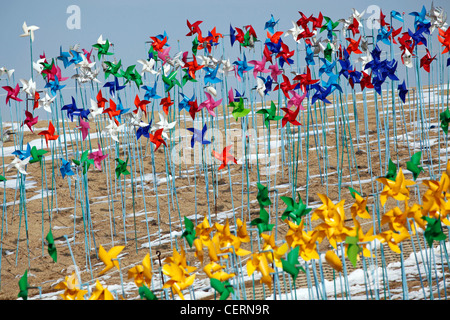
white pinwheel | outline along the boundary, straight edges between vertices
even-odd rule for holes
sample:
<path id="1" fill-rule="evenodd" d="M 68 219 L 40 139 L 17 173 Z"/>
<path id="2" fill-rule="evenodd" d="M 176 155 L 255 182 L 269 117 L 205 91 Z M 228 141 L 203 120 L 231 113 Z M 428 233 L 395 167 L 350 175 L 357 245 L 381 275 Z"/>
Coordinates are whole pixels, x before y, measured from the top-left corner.
<path id="1" fill-rule="evenodd" d="M 22 26 L 24 33 L 19 36 L 24 37 L 30 36 L 32 43 L 34 40 L 34 31 L 38 30 L 40 28 L 34 25 L 28 27 L 25 21 Z"/>

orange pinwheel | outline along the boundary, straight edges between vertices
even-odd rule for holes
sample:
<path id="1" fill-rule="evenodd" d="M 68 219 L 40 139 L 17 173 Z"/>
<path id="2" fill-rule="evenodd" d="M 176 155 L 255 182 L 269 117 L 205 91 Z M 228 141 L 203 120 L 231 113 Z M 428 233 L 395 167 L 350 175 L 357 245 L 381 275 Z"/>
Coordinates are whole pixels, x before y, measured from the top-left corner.
<path id="1" fill-rule="evenodd" d="M 121 114 L 121 110 L 117 110 L 116 107 L 117 107 L 115 103 L 111 98 L 110 100 L 110 107 L 106 109 L 104 109 L 102 113 L 106 113 L 109 115 L 110 119 L 115 121 L 116 125 L 119 126 L 119 122 L 118 121 L 115 117 Z"/>
<path id="2" fill-rule="evenodd" d="M 153 41 L 151 44 L 152 47 L 154 51 L 161 52 L 167 41 L 167 37 L 164 37 L 162 40 L 157 37 L 150 37 Z"/>
<path id="3" fill-rule="evenodd" d="M 39 133 L 37 134 L 39 135 L 43 135 L 45 138 L 47 146 L 48 148 L 48 141 L 51 140 L 56 140 L 59 136 L 60 135 L 55 135 L 55 129 L 51 121 L 50 120 L 48 130 L 42 131 Z"/>
<path id="4" fill-rule="evenodd" d="M 351 38 L 346 38 L 346 40 L 350 42 L 346 49 L 349 55 L 353 52 L 357 54 L 361 54 L 362 52 L 359 48 L 361 39 L 361 35 L 358 41 L 357 41 Z"/>
<path id="5" fill-rule="evenodd" d="M 446 53 L 450 51 L 450 28 L 445 29 L 447 30 L 441 29 L 439 29 L 439 33 L 438 38 L 443 47 L 445 47 L 443 52 L 442 53 L 442 54 Z"/>
<path id="6" fill-rule="evenodd" d="M 195 55 L 193 55 L 193 60 L 189 62 L 186 62 L 183 68 L 188 68 L 188 72 L 189 76 L 193 79 L 195 79 L 195 72 L 203 68 L 204 67 L 203 65 L 199 65 L 198 63 Z"/>
<path id="7" fill-rule="evenodd" d="M 140 100 L 140 99 L 136 93 L 135 101 L 134 99 L 134 103 L 136 107 L 136 109 L 132 112 L 137 114 L 138 111 L 141 110 L 144 112 L 145 116 L 147 116 L 147 111 L 146 106 L 151 102 L 148 100 Z M 120 115 L 120 110 L 119 113 Z"/>
<path id="8" fill-rule="evenodd" d="M 156 145 L 155 152 L 160 146 L 162 144 L 167 147 L 166 143 L 163 138 L 162 135 L 164 128 L 162 128 L 155 131 L 155 134 L 149 134 L 149 140 Z"/>
<path id="9" fill-rule="evenodd" d="M 267 30 L 267 37 L 270 41 L 271 42 L 275 44 L 278 44 L 279 41 L 281 36 L 283 35 L 283 32 L 281 31 L 275 32 L 272 36 Z"/>
<path id="10" fill-rule="evenodd" d="M 232 147 L 232 145 L 231 145 L 224 148 L 222 153 L 219 153 L 214 150 L 212 151 L 212 155 L 217 159 L 222 162 L 221 166 L 219 166 L 218 170 L 220 170 L 224 168 L 228 165 L 229 162 L 233 162 L 237 165 L 237 161 L 233 155 L 229 153 Z"/>
<path id="11" fill-rule="evenodd" d="M 169 112 L 169 107 L 173 105 L 174 103 L 171 99 L 170 94 L 169 92 L 168 96 L 162 99 L 161 98 L 160 104 L 163 108 L 163 112 L 164 111 L 167 116 Z"/>

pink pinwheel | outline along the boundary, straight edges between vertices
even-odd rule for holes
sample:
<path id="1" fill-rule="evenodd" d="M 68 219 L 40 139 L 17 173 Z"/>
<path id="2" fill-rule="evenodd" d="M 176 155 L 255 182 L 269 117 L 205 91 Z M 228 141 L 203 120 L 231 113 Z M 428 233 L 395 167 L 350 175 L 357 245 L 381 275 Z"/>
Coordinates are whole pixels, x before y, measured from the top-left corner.
<path id="1" fill-rule="evenodd" d="M 254 78 L 256 79 L 258 71 L 259 72 L 264 73 L 268 73 L 271 71 L 265 68 L 266 61 L 267 61 L 265 57 L 263 57 L 261 61 L 252 60 L 247 63 L 254 65 L 253 72 Z"/>
<path id="2" fill-rule="evenodd" d="M 302 106 L 302 102 L 306 96 L 307 92 L 305 91 L 301 97 L 297 92 L 293 91 L 290 92 L 293 94 L 292 99 L 288 100 L 288 108 L 291 108 L 291 106 L 299 107 L 301 110 L 305 110 L 306 109 Z"/>
<path id="3" fill-rule="evenodd" d="M 165 63 L 167 58 L 169 57 L 169 53 L 171 49 L 171 47 L 168 47 L 163 49 L 159 52 L 158 53 L 158 58 L 160 58 Z"/>
<path id="4" fill-rule="evenodd" d="M 25 118 L 23 125 L 22 123 L 22 127 L 25 123 L 32 132 L 33 132 L 32 128 L 31 127 L 35 125 L 38 121 L 38 117 L 33 118 L 33 114 L 28 111 L 25 111 L 26 119 Z"/>
<path id="5" fill-rule="evenodd" d="M 104 155 L 103 154 L 99 143 L 98 146 L 98 151 L 92 152 L 89 156 L 88 158 L 90 159 L 94 159 L 94 163 L 95 167 L 101 171 L 102 169 L 101 165 L 101 161 L 108 157 L 108 154 Z"/>
<path id="6" fill-rule="evenodd" d="M 82 49 L 84 55 L 85 55 L 86 59 L 90 65 L 91 62 L 92 64 L 91 57 L 92 53 L 93 49 L 93 47 L 90 52 L 85 49 Z"/>
<path id="7" fill-rule="evenodd" d="M 24 101 L 16 96 L 19 94 L 20 90 L 19 84 L 18 83 L 14 89 L 12 87 L 8 86 L 1 87 L 7 91 L 6 103 L 7 105 L 10 99 L 11 99 L 21 102 L 19 101 Z"/>
<path id="8" fill-rule="evenodd" d="M 274 81 L 277 81 L 277 77 L 283 73 L 283 71 L 278 68 L 278 64 L 274 64 L 268 67 L 271 71 L 271 76 Z"/>
<path id="9" fill-rule="evenodd" d="M 214 100 L 212 97 L 212 95 L 207 92 L 205 92 L 205 95 L 209 98 L 200 104 L 198 109 L 201 110 L 202 108 L 206 108 L 211 116 L 215 117 L 216 115 L 213 110 L 222 102 L 222 99 L 215 101 Z"/>
<path id="10" fill-rule="evenodd" d="M 88 131 L 90 128 L 89 122 L 85 121 L 81 118 L 80 119 L 80 126 L 76 128 L 81 130 L 80 131 L 82 132 L 82 140 L 84 141 L 88 134 Z"/>

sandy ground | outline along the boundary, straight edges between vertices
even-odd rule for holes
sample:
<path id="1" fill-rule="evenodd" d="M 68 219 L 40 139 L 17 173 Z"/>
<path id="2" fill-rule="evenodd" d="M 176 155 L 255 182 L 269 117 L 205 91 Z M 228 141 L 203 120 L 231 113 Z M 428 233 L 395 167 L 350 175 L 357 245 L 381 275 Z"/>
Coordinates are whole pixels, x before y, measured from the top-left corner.
<path id="1" fill-rule="evenodd" d="M 58 291 L 53 287 L 71 273 L 74 264 L 65 237 L 69 239 L 71 249 L 83 282 L 93 284 L 99 279 L 108 286 L 120 285 L 119 271 L 114 270 L 98 276 L 104 265 L 97 256 L 100 244 L 107 250 L 114 245 L 126 245 L 120 257 L 123 280 L 128 284 L 127 270 L 142 261 L 147 252 L 151 255 L 154 273 L 158 274 L 159 260 L 172 255 L 172 245 L 185 246 L 184 240 L 180 239 L 183 216 L 199 222 L 209 213 L 213 222 L 225 223 L 225 219 L 244 218 L 247 223 L 258 216 L 259 210 L 256 200 L 258 175 L 256 162 L 247 165 L 235 164 L 218 172 L 219 160 L 211 166 L 173 165 L 166 161 L 175 140 L 169 148 L 160 147 L 155 153 L 154 170 L 149 145 L 145 136 L 136 144 L 129 144 L 122 135 L 119 149 L 112 139 L 103 138 L 104 152 L 109 154 L 100 171 L 92 166 L 87 173 L 89 204 L 84 200 L 85 191 L 75 193 L 75 179 L 62 178 L 58 167 L 52 168 L 51 156 L 48 152 L 43 169 L 36 163 L 28 166 L 26 181 L 32 181 L 23 196 L 27 198 L 25 214 L 19 203 L 20 193 L 15 186 L 0 190 L 0 200 L 6 194 L 6 211 L 3 227 L 0 300 L 17 299 L 19 279 L 28 268 L 30 286 L 41 287 L 44 294 Z M 270 184 L 264 164 L 260 169 L 261 183 L 278 190 L 278 196 L 292 196 L 291 174 L 298 173 L 296 189 L 307 204 L 313 208 L 320 205 L 319 193 L 327 194 L 335 203 L 345 198 L 347 219 L 351 225 L 350 206 L 353 202 L 347 187 L 351 186 L 369 197 L 369 203 L 374 203 L 374 197 L 383 187 L 374 180 L 385 172 L 387 143 L 385 125 L 389 128 L 389 156 L 404 169 L 411 154 L 421 150 L 425 170 L 417 182 L 421 190 L 420 180 L 439 177 L 439 170 L 445 170 L 447 141 L 439 125 L 439 110 L 436 103 L 424 98 L 423 112 L 428 130 L 424 142 L 435 142 L 431 147 L 420 149 L 420 122 L 417 118 L 418 109 L 411 89 L 409 103 L 402 107 L 396 102 L 395 135 L 391 100 L 377 99 L 377 107 L 372 94 L 368 94 L 367 114 L 365 114 L 361 93 L 356 94 L 356 107 L 349 96 L 348 105 L 340 104 L 338 109 L 332 106 L 311 108 L 309 124 L 306 111 L 301 112 L 301 151 L 296 142 L 299 128 L 280 129 L 281 125 L 271 124 L 271 138 L 276 141 L 277 132 L 284 135 L 284 146 L 276 149 L 280 154 L 285 153 L 285 161 L 281 158 L 276 172 L 271 168 Z M 141 161 L 131 161 L 135 184 L 131 185 L 130 176 L 117 180 L 114 175 L 116 155 L 125 160 L 129 148 L 141 148 Z M 55 264 L 48 254 L 46 245 L 41 242 L 51 228 L 58 252 L 58 260 Z M 277 241 L 283 241 L 288 225 L 279 219 L 286 206 L 278 200 Z M 64 158 L 73 159 L 73 151 L 81 148 L 81 142 L 72 141 L 62 145 Z M 34 128 L 35 133 L 24 132 L 24 144 L 40 138 L 36 133 L 47 128 L 47 122 L 39 122 Z M 196 282 L 206 278 L 191 249 L 186 254 L 189 262 L 199 268 Z M 83 143 L 83 150 L 90 147 L 97 149 L 97 140 L 94 135 Z M 133 300 L 138 296 L 136 287 L 131 285 L 124 298 Z M 192 127 L 189 115 L 183 116 L 183 110 L 179 127 Z M 16 179 L 16 169 L 1 173 L 10 180 Z M 229 128 L 240 128 L 240 121 L 237 122 L 229 115 Z M 437 90 L 431 96 L 447 99 L 446 92 Z M 217 116 L 219 128 L 223 129 L 222 106 Z M 65 129 L 77 131 L 74 123 L 65 122 Z M 421 201 L 412 190 L 410 204 Z M 298 161 L 289 163 L 292 152 L 299 154 Z M 262 116 L 256 115 L 258 129 L 263 127 Z M 152 173 L 157 175 L 158 186 L 155 193 Z M 91 121 L 90 134 L 97 132 L 97 125 Z M 13 156 L 4 156 L 5 168 L 12 160 Z M 388 210 L 397 204 L 390 200 L 383 210 Z M 37 289 L 30 289 L 30 296 L 39 294 Z M 252 245 L 257 243 L 256 234 L 252 233 Z M 269 209 L 272 216 L 277 212 L 274 205 Z M 142 185 L 139 177 L 142 170 L 145 174 Z M 365 221 L 364 228 L 370 227 L 373 221 Z M 328 243 L 322 243 L 322 252 L 328 248 Z M 355 109 L 358 117 L 358 130 L 356 130 Z M 307 128 L 309 128 L 309 150 L 307 146 Z M 13 142 L 6 142 L 4 147 L 12 146 Z M 167 179 L 168 175 L 175 177 L 174 181 Z M 271 192 L 274 203 L 276 192 Z M 412 179 L 412 174 L 406 173 L 407 178 Z M 204 146 L 205 154 L 211 150 Z M 288 142 L 286 133 L 291 130 Z M 377 130 L 377 113 L 379 121 Z"/>

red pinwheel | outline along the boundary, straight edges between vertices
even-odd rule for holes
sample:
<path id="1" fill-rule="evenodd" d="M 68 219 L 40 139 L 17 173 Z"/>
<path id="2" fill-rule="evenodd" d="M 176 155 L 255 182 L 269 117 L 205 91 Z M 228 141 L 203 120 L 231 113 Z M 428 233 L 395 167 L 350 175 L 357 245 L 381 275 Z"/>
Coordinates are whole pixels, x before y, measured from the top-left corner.
<path id="1" fill-rule="evenodd" d="M 109 115 L 110 119 L 115 121 L 116 125 L 119 126 L 119 122 L 118 121 L 115 117 L 119 115 L 120 115 L 121 111 L 122 110 L 118 110 L 117 111 L 115 102 L 111 99 L 110 100 L 110 107 L 104 110 L 102 113 L 106 113 Z"/>
<path id="2" fill-rule="evenodd" d="M 197 64 L 197 60 L 195 55 L 193 55 L 193 60 L 189 62 L 186 62 L 183 68 L 188 68 L 188 72 L 189 76 L 193 79 L 195 79 L 195 72 L 203 68 L 205 66 Z"/>
<path id="3" fill-rule="evenodd" d="M 350 42 L 350 43 L 346 49 L 349 55 L 353 52 L 357 54 L 361 54 L 362 52 L 359 48 L 360 43 L 361 39 L 361 35 L 358 41 L 350 38 L 346 38 L 346 40 Z"/>
<path id="4" fill-rule="evenodd" d="M 429 74 L 430 70 L 430 65 L 432 61 L 436 58 L 436 54 L 434 57 L 431 57 L 431 55 L 428 49 L 426 49 L 426 55 L 421 58 L 420 63 L 420 67 L 427 71 Z"/>
<path id="5" fill-rule="evenodd" d="M 295 89 L 296 84 L 292 84 L 287 76 L 283 74 L 282 76 L 284 81 L 276 86 L 274 89 L 274 90 L 278 90 L 280 88 L 283 92 L 286 98 L 290 99 L 289 91 L 290 93 L 290 91 Z"/>
<path id="6" fill-rule="evenodd" d="M 401 27 L 397 29 L 393 29 L 392 27 L 392 32 L 389 36 L 389 39 L 395 44 L 397 44 L 396 39 L 395 41 L 395 37 L 396 37 L 401 33 L 402 29 L 402 27 Z M 391 30 L 390 28 L 389 31 Z"/>
<path id="7" fill-rule="evenodd" d="M 283 32 L 281 31 L 279 31 L 275 33 L 272 36 L 267 30 L 267 37 L 270 41 L 271 42 L 275 44 L 278 44 L 279 41 L 281 36 L 283 35 Z"/>
<path id="8" fill-rule="evenodd" d="M 159 147 L 162 144 L 167 147 L 167 146 L 163 138 L 162 137 L 162 133 L 164 129 L 165 128 L 162 128 L 155 131 L 155 134 L 149 134 L 149 140 L 156 145 L 155 152 Z"/>
<path id="9" fill-rule="evenodd" d="M 136 114 L 137 114 L 138 110 L 140 109 L 144 112 L 145 116 L 147 115 L 147 111 L 146 106 L 151 102 L 148 100 L 140 100 L 140 99 L 136 93 L 135 101 L 134 99 L 134 103 L 136 107 L 136 109 L 132 112 Z M 120 114 L 120 111 L 119 112 Z"/>
<path id="10" fill-rule="evenodd" d="M 360 82 L 361 90 L 364 90 L 364 88 L 374 88 L 374 87 L 371 81 L 371 75 L 368 74 L 363 71 L 362 72 L 362 79 L 361 77 Z"/>
<path id="11" fill-rule="evenodd" d="M 354 17 L 352 23 L 348 26 L 348 30 L 351 30 L 353 35 L 354 37 L 355 35 L 360 33 L 359 28 L 359 23 L 357 19 L 355 18 Z"/>
<path id="12" fill-rule="evenodd" d="M 174 103 L 171 99 L 170 94 L 169 92 L 168 96 L 162 99 L 161 98 L 160 105 L 162 105 L 164 111 L 166 115 L 168 115 L 169 109 L 169 107 L 173 105 Z"/>
<path id="13" fill-rule="evenodd" d="M 443 52 L 442 53 L 442 54 L 446 53 L 450 51 L 450 28 L 447 28 L 447 30 L 441 29 L 438 30 L 439 32 L 438 38 L 440 43 L 445 47 Z"/>
<path id="14" fill-rule="evenodd" d="M 50 120 L 48 130 L 41 131 L 38 135 L 43 135 L 46 141 L 46 142 L 48 148 L 48 141 L 51 140 L 56 140 L 59 136 L 60 135 L 55 135 L 55 129 L 51 121 Z"/>
<path id="15" fill-rule="evenodd" d="M 237 161 L 233 155 L 229 153 L 229 152 L 232 147 L 232 145 L 230 145 L 224 148 L 222 153 L 219 153 L 213 150 L 212 153 L 213 156 L 220 161 L 222 161 L 222 165 L 217 169 L 220 170 L 224 168 L 228 165 L 229 162 L 233 162 L 237 165 Z"/>
<path id="16" fill-rule="evenodd" d="M 304 92 L 306 91 L 306 87 L 316 83 L 320 81 L 320 79 L 314 79 L 314 81 L 311 77 L 311 72 L 308 66 L 307 66 L 305 74 L 301 74 L 294 77 L 293 80 L 295 81 L 299 81 L 301 86 L 301 90 Z"/>
<path id="17" fill-rule="evenodd" d="M 386 15 L 383 14 L 382 10 L 380 10 L 380 19 L 379 19 L 381 27 L 388 26 L 390 25 L 385 21 Z"/>
<path id="18" fill-rule="evenodd" d="M 40 95 L 37 91 L 35 92 L 34 101 L 33 110 L 38 108 L 39 107 L 39 103 Z"/>
<path id="19" fill-rule="evenodd" d="M 157 37 L 149 37 L 154 41 L 151 44 L 152 47 L 154 51 L 161 52 L 163 48 L 167 41 L 167 37 L 165 37 L 161 40 Z"/>
<path id="20" fill-rule="evenodd" d="M 105 104 L 107 101 L 107 99 L 102 96 L 102 92 L 100 89 L 96 97 L 98 106 L 99 108 L 104 109 L 105 105 Z"/>
<path id="21" fill-rule="evenodd" d="M 298 114 L 300 109 L 298 106 L 295 110 L 292 110 L 288 108 L 280 108 L 286 113 L 284 116 L 282 120 L 282 126 L 283 128 L 286 124 L 288 122 L 294 125 L 301 125 L 301 123 L 296 120 Z"/>
<path id="22" fill-rule="evenodd" d="M 293 56 L 295 51 L 296 50 L 289 51 L 289 47 L 286 44 L 282 43 L 281 46 L 282 49 L 280 51 L 277 55 L 276 58 L 278 58 L 282 57 L 285 62 L 289 65 L 290 65 L 289 60 L 290 60 L 289 58 Z"/>
<path id="23" fill-rule="evenodd" d="M 7 105 L 10 99 L 11 99 L 21 102 L 19 101 L 24 101 L 16 96 L 19 94 L 20 90 L 19 84 L 18 83 L 14 89 L 12 87 L 8 86 L 1 87 L 7 91 L 6 103 Z"/>
<path id="24" fill-rule="evenodd" d="M 199 28 L 199 25 L 204 21 L 197 21 L 192 24 L 187 19 L 187 25 L 190 31 L 189 32 L 186 36 L 191 36 L 197 33 L 201 32 Z"/>
<path id="25" fill-rule="evenodd" d="M 242 44 L 244 41 L 245 34 L 244 34 L 243 30 L 237 27 L 235 29 L 237 33 L 236 37 L 235 35 L 237 41 Z"/>
<path id="26" fill-rule="evenodd" d="M 23 125 L 22 123 L 22 127 L 25 123 L 32 132 L 33 132 L 32 127 L 33 126 L 38 122 L 38 117 L 33 118 L 33 114 L 28 111 L 25 111 L 26 119 L 25 118 Z"/>
<path id="27" fill-rule="evenodd" d="M 267 44 L 265 44 L 263 52 L 264 57 L 265 57 L 267 62 L 273 63 L 272 58 L 272 53 L 268 48 Z"/>
<path id="28" fill-rule="evenodd" d="M 189 113 L 194 121 L 195 119 L 195 114 L 200 111 L 197 100 L 196 98 L 195 101 L 189 101 L 188 104 L 190 106 Z"/>

